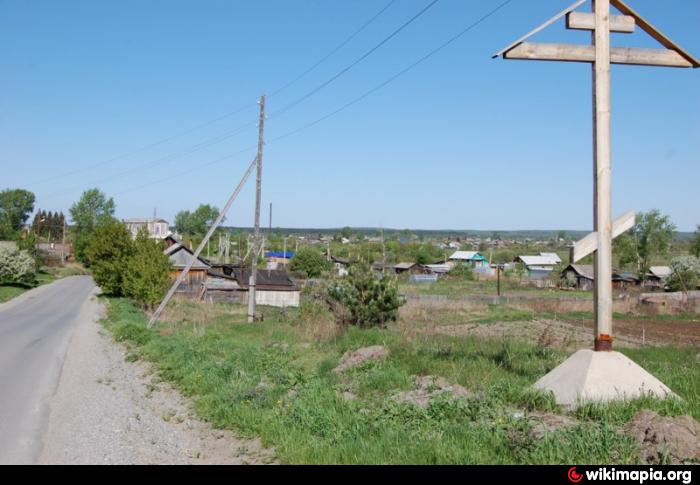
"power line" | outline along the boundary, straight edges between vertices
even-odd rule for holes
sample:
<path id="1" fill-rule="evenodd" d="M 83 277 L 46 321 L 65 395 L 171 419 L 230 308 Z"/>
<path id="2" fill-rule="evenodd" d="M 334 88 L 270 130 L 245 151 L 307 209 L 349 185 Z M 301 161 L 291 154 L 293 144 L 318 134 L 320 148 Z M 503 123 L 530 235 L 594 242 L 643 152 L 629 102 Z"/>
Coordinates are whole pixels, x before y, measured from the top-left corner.
<path id="1" fill-rule="evenodd" d="M 392 0 L 382 8 L 359 28 L 327 54 L 314 64 L 289 82 L 273 92 L 267 97 L 272 97 L 287 89 L 316 69 L 323 63 L 344 47 L 363 31 L 396 2 L 396 0 Z"/>
<path id="2" fill-rule="evenodd" d="M 506 0 L 495 8 L 437 47 L 416 61 L 373 88 L 367 91 L 358 97 L 326 115 L 287 133 L 271 139 L 267 143 L 272 143 L 296 134 L 314 126 L 328 119 L 358 103 L 410 71 L 454 42 L 498 12 L 514 0 Z"/>
<path id="3" fill-rule="evenodd" d="M 100 167 L 133 156 L 205 128 L 225 119 L 229 118 L 252 107 L 256 107 L 258 103 L 254 102 L 242 106 L 236 109 L 192 127 L 156 141 L 108 159 L 71 171 L 60 174 L 41 180 L 35 182 L 35 184 L 41 184 L 74 175 Z M 309 68 L 274 92 L 270 97 L 280 93 L 293 85 L 317 68 L 355 38 L 395 3 L 396 0 L 391 0 L 388 4 L 383 7 L 358 29 L 332 50 Z"/>
<path id="4" fill-rule="evenodd" d="M 347 109 L 363 100 L 413 69 L 456 41 L 475 28 L 484 22 L 513 1 L 514 0 L 506 0 L 456 34 L 408 66 L 373 88 L 367 91 L 358 97 L 326 115 L 296 129 L 272 139 L 267 142 L 269 144 L 297 134 L 318 124 Z M 201 170 L 202 168 L 217 164 L 229 159 L 240 153 L 252 150 L 256 147 L 250 147 L 234 154 L 222 157 L 180 173 L 119 192 L 113 195 L 119 195 L 141 189 Z"/>
<path id="5" fill-rule="evenodd" d="M 415 21 L 423 15 L 440 0 L 432 0 L 430 3 L 377 44 L 352 63 L 327 80 L 316 87 L 301 97 L 271 115 L 270 118 L 276 117 L 292 109 L 311 97 L 326 87 L 346 73 L 375 52 Z"/>

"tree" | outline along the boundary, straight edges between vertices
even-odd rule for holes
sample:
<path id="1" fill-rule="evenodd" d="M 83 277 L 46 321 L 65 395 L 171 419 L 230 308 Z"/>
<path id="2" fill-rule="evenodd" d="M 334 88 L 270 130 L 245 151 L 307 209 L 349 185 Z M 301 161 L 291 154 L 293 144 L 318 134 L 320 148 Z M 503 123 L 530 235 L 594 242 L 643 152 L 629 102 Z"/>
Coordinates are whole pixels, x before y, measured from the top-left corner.
<path id="1" fill-rule="evenodd" d="M 681 256 L 672 260 L 670 265 L 673 273 L 667 278 L 666 283 L 667 287 L 672 291 L 690 291 L 694 290 L 700 286 L 700 259 L 694 256 Z"/>
<path id="2" fill-rule="evenodd" d="M 470 281 L 474 279 L 473 270 L 471 266 L 467 264 L 461 262 L 456 264 L 449 273 L 450 277 L 455 277 L 461 279 Z"/>
<path id="3" fill-rule="evenodd" d="M 91 238 L 93 234 L 97 229 L 115 222 L 113 215 L 115 210 L 115 205 L 112 198 L 108 198 L 97 188 L 87 190 L 83 193 L 79 201 L 73 204 L 69 210 L 74 226 L 75 239 L 74 243 L 76 258 L 79 260 L 89 264 L 88 258 L 86 258 L 86 251 L 91 242 Z"/>
<path id="4" fill-rule="evenodd" d="M 637 247 L 634 235 L 629 232 L 621 235 L 613 241 L 613 252 L 618 258 L 618 264 L 620 268 L 637 267 L 638 261 Z"/>
<path id="5" fill-rule="evenodd" d="M 342 228 L 340 233 L 343 238 L 350 239 L 352 236 L 352 230 L 350 227 L 346 226 Z"/>
<path id="6" fill-rule="evenodd" d="M 119 296 L 123 295 L 123 281 L 130 259 L 134 253 L 134 246 L 130 233 L 124 224 L 116 220 L 112 220 L 98 227 L 91 236 L 85 251 L 85 256 L 91 267 L 94 280 L 104 293 Z"/>
<path id="7" fill-rule="evenodd" d="M 151 309 L 160 302 L 168 288 L 170 281 L 169 275 L 171 266 L 168 256 L 163 253 L 163 249 L 160 243 L 149 238 L 146 231 L 142 229 L 137 236 L 133 246 L 133 254 L 127 261 L 123 279 L 123 294 L 137 301 L 146 309 Z"/>
<path id="8" fill-rule="evenodd" d="M 698 225 L 693 239 L 691 243 L 690 252 L 690 254 L 696 256 L 694 257 L 700 258 L 700 225 Z"/>
<path id="9" fill-rule="evenodd" d="M 301 247 L 291 260 L 290 267 L 290 271 L 302 273 L 308 278 L 315 278 L 320 276 L 325 271 L 330 269 L 330 265 L 325 256 L 319 252 L 312 248 L 306 247 Z"/>
<path id="10" fill-rule="evenodd" d="M 212 226 L 219 214 L 219 209 L 208 204 L 201 204 L 194 212 L 186 211 L 181 211 L 176 214 L 175 221 L 175 226 L 176 230 L 179 234 L 191 236 L 202 235 L 206 233 L 208 229 Z"/>
<path id="11" fill-rule="evenodd" d="M 659 210 L 653 210 L 647 213 L 638 214 L 636 225 L 634 229 L 636 235 L 637 249 L 639 260 L 639 270 L 641 277 L 648 273 L 653 257 L 659 254 L 665 254 L 668 250 L 675 233 L 676 226 L 671 222 L 669 217 L 661 214 Z"/>
<path id="12" fill-rule="evenodd" d="M 0 249 L 0 284 L 11 284 L 34 285 L 36 278 L 36 266 L 35 261 L 27 251 L 20 250 L 13 248 L 2 246 Z"/>
<path id="13" fill-rule="evenodd" d="M 385 275 L 379 279 L 367 264 L 359 264 L 352 267 L 347 278 L 331 286 L 328 291 L 328 295 L 331 300 L 337 302 L 345 308 L 349 316 L 348 323 L 362 327 L 385 326 L 387 322 L 395 321 L 400 307 L 404 302 L 399 294 L 397 278 Z"/>
<path id="14" fill-rule="evenodd" d="M 0 238 L 7 239 L 15 238 L 28 219 L 34 208 L 35 197 L 33 193 L 22 189 L 6 189 L 0 193 Z"/>

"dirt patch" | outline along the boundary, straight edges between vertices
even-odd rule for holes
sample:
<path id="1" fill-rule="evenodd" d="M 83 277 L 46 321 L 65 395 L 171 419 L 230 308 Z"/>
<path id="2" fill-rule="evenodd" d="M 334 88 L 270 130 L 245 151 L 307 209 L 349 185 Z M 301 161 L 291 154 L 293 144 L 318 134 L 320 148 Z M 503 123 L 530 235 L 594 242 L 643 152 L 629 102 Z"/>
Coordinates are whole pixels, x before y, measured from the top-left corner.
<path id="1" fill-rule="evenodd" d="M 632 437 L 640 444 L 639 458 L 644 462 L 652 464 L 666 463 L 675 465 L 700 461 L 700 424 L 690 416 L 672 417 L 663 417 L 655 412 L 647 410 L 641 410 L 622 429 L 623 433 Z"/>
<path id="2" fill-rule="evenodd" d="M 472 397 L 475 395 L 459 384 L 453 384 L 442 377 L 436 376 L 414 376 L 413 380 L 414 384 L 414 389 L 397 393 L 392 399 L 397 402 L 407 402 L 427 409 L 432 399 L 445 395 L 455 398 L 465 398 Z"/>
<path id="3" fill-rule="evenodd" d="M 375 362 L 383 360 L 389 356 L 389 350 L 383 346 L 371 346 L 358 349 L 354 351 L 349 351 L 344 354 L 338 366 L 332 371 L 336 373 L 341 373 L 347 370 L 364 364 L 370 362 Z"/>
<path id="4" fill-rule="evenodd" d="M 571 429 L 575 427 L 580 423 L 575 419 L 567 416 L 543 412 L 532 412 L 527 416 L 532 423 L 531 435 L 534 439 L 539 440 L 543 438 L 548 434 L 561 430 Z"/>

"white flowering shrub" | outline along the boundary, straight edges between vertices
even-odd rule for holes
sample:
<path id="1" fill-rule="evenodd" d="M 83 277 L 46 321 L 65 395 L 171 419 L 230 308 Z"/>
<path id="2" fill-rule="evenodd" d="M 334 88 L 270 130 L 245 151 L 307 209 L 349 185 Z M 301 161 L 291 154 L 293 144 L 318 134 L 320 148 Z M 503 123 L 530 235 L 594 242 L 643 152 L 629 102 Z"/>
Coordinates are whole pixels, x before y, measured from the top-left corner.
<path id="1" fill-rule="evenodd" d="M 0 284 L 14 283 L 30 285 L 35 283 L 36 275 L 36 264 L 34 260 L 27 251 L 4 247 L 0 247 Z"/>
<path id="2" fill-rule="evenodd" d="M 667 287 L 673 291 L 691 291 L 696 289 L 700 284 L 700 259 L 694 256 L 681 256 L 671 261 L 671 265 L 672 273 L 669 277 L 666 282 Z"/>

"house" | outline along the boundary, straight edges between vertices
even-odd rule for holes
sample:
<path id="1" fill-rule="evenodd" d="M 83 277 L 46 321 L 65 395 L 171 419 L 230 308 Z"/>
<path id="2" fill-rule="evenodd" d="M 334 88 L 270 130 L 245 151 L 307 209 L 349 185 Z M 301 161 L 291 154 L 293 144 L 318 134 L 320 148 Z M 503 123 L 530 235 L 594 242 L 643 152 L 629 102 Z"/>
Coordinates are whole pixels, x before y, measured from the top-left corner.
<path id="1" fill-rule="evenodd" d="M 454 264 L 459 263 L 466 264 L 474 268 L 478 268 L 489 267 L 489 261 L 483 256 L 479 253 L 475 251 L 456 251 L 447 259 Z"/>
<path id="2" fill-rule="evenodd" d="M 164 254 L 168 255 L 172 268 L 171 279 L 175 280 L 190 262 L 194 253 L 188 247 L 171 235 L 165 237 L 165 245 Z M 207 271 L 211 268 L 211 264 L 206 259 L 199 257 L 192 266 L 186 278 L 178 288 L 178 293 L 193 295 L 199 293 L 202 283 L 207 279 Z"/>
<path id="3" fill-rule="evenodd" d="M 417 270 L 417 265 L 416 263 L 408 262 L 401 262 L 394 265 L 394 271 L 398 274 L 408 273 L 413 272 L 416 268 Z"/>
<path id="4" fill-rule="evenodd" d="M 574 287 L 577 289 L 582 290 L 593 291 L 595 282 L 594 277 L 594 270 L 593 265 L 569 264 L 562 272 L 562 278 L 569 287 Z"/>
<path id="5" fill-rule="evenodd" d="M 582 290 L 593 291 L 595 282 L 593 265 L 570 264 L 562 272 L 562 279 L 572 287 Z M 623 290 L 639 284 L 639 278 L 632 273 L 619 271 L 614 271 L 612 275 L 612 281 L 614 289 Z"/>
<path id="6" fill-rule="evenodd" d="M 248 300 L 249 288 L 250 268 L 225 264 L 219 264 L 211 267 L 207 272 L 207 277 L 202 286 L 200 297 L 205 300 L 219 302 L 224 301 L 246 304 Z M 298 307 L 300 302 L 300 289 L 291 279 L 285 270 L 271 270 L 266 269 L 257 271 L 255 299 L 257 304 L 278 307 Z"/>
<path id="7" fill-rule="evenodd" d="M 338 276 L 345 276 L 349 274 L 349 269 L 350 261 L 347 259 L 334 256 L 331 256 L 331 261 L 333 264 L 335 271 Z"/>
<path id="8" fill-rule="evenodd" d="M 447 264 L 427 264 L 422 266 L 423 271 L 427 274 L 442 275 L 447 274 L 451 269 L 451 265 Z"/>
<path id="9" fill-rule="evenodd" d="M 126 219 L 123 221 L 134 239 L 143 228 L 147 231 L 149 238 L 160 240 L 165 239 L 173 233 L 169 229 L 169 223 L 163 219 L 152 218 L 148 219 L 144 218 L 134 218 L 130 219 Z"/>
<path id="10" fill-rule="evenodd" d="M 668 266 L 651 266 L 645 280 L 644 286 L 658 288 L 663 288 L 665 280 L 672 274 L 672 269 Z"/>
<path id="11" fill-rule="evenodd" d="M 561 263 L 561 259 L 558 257 L 537 255 L 535 256 L 527 256 L 525 255 L 516 257 L 516 262 L 519 262 L 523 264 L 528 272 L 529 279 L 541 279 L 550 276 L 555 267 Z"/>
<path id="12" fill-rule="evenodd" d="M 265 253 L 265 258 L 267 262 L 267 268 L 272 270 L 277 269 L 280 265 L 285 266 L 289 264 L 295 253 L 287 251 L 288 252 L 269 252 Z"/>

